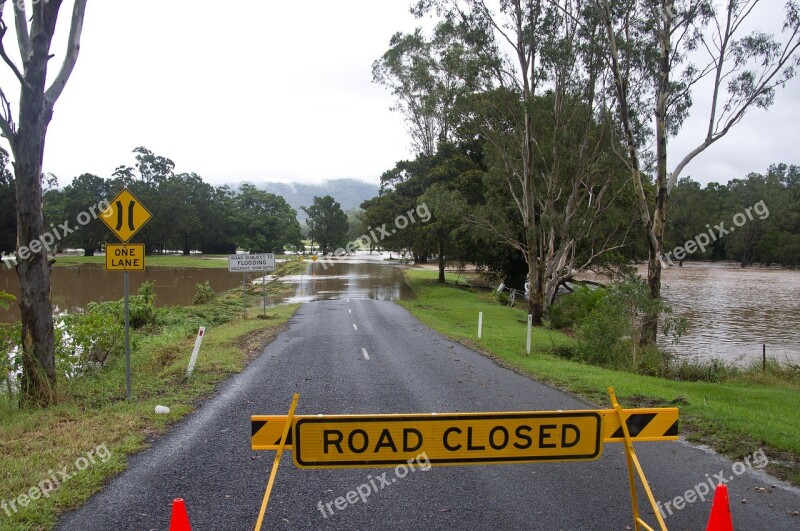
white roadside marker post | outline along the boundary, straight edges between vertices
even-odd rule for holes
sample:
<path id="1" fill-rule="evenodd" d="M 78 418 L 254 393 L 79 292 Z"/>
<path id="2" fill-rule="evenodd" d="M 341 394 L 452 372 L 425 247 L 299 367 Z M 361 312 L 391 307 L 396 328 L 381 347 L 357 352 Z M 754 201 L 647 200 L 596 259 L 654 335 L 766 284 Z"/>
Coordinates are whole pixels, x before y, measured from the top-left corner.
<path id="1" fill-rule="evenodd" d="M 478 325 L 478 339 L 482 339 L 482 329 L 483 311 L 479 312 Z"/>
<path id="2" fill-rule="evenodd" d="M 205 327 L 200 327 L 196 340 L 192 354 L 190 358 L 189 364 L 187 372 L 187 378 L 191 377 L 194 369 L 201 345 L 204 337 Z"/>
<path id="3" fill-rule="evenodd" d="M 527 326 L 527 332 L 526 351 L 529 356 L 531 352 L 531 343 L 532 321 L 532 317 L 529 313 L 528 315 Z"/>

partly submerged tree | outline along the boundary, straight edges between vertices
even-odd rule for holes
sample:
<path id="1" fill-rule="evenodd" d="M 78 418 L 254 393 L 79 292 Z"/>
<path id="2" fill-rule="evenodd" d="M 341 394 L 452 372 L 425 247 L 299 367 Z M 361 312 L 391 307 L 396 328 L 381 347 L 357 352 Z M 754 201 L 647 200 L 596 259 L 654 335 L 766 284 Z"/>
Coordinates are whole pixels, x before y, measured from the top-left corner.
<path id="1" fill-rule="evenodd" d="M 66 52 L 60 69 L 47 87 L 48 67 L 54 56 L 51 48 L 62 0 L 33 1 L 31 15 L 26 14 L 25 1 L 0 2 L 0 55 L 19 85 L 19 109 L 16 116 L 12 111 L 8 87 L 0 88 L 0 131 L 9 143 L 13 155 L 17 197 L 17 242 L 19 246 L 17 271 L 21 288 L 20 302 L 22 331 L 22 361 L 21 398 L 23 402 L 47 405 L 55 401 L 54 329 L 50 291 L 50 272 L 46 248 L 39 241 L 46 230 L 42 210 L 42 169 L 45 139 L 55 104 L 65 87 L 77 61 L 87 0 L 74 0 Z M 7 54 L 7 5 L 13 12 L 21 67 Z"/>
<path id="2" fill-rule="evenodd" d="M 776 91 L 795 75 L 795 69 L 800 63 L 800 4 L 795 0 L 785 2 L 782 33 L 778 36 L 756 30 L 748 32 L 748 26 L 760 3 L 764 11 L 775 8 L 775 1 L 742 0 L 597 0 L 588 4 L 582 14 L 585 27 L 602 26 L 606 35 L 605 52 L 612 85 L 612 95 L 622 127 L 625 152 L 621 154 L 627 165 L 635 187 L 638 211 L 648 243 L 648 285 L 651 298 L 660 298 L 663 247 L 670 191 L 687 165 L 698 155 L 729 133 L 752 107 L 766 109 L 772 105 Z M 711 89 L 704 104 L 706 126 L 693 149 L 678 158 L 670 173 L 667 147 L 669 138 L 677 133 L 696 103 L 691 90 L 703 80 L 711 80 Z M 646 316 L 642 341 L 655 342 L 658 322 L 657 313 Z M 651 207 L 646 191 L 647 173 L 655 173 L 655 204 Z"/>
<path id="3" fill-rule="evenodd" d="M 322 197 L 314 196 L 312 206 L 301 208 L 308 215 L 307 223 L 311 230 L 311 239 L 317 241 L 320 251 L 324 254 L 335 251 L 346 244 L 349 227 L 347 217 L 340 205 L 330 194 Z"/>

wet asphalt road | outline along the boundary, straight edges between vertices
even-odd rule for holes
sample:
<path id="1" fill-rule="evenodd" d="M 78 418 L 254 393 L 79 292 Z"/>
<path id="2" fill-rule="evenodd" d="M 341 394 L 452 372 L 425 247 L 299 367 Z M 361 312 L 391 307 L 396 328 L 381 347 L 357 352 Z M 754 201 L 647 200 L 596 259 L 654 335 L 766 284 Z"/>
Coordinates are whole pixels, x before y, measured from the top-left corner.
<path id="1" fill-rule="evenodd" d="M 253 530 L 274 452 L 250 450 L 250 414 L 286 414 L 293 392 L 301 393 L 297 414 L 397 413 L 585 409 L 592 407 L 569 395 L 503 368 L 488 359 L 433 332 L 392 302 L 354 299 L 303 304 L 287 329 L 242 373 L 225 383 L 217 394 L 150 449 L 129 459 L 129 468 L 80 509 L 62 516 L 58 530 L 168 530 L 172 499 L 185 498 L 194 530 Z M 541 529 L 632 530 L 626 467 L 621 444 L 606 444 L 601 459 L 592 462 L 444 467 L 413 471 L 400 479 L 392 468 L 372 469 L 299 470 L 293 465 L 290 453 L 284 454 L 263 529 L 461 529 L 478 530 Z M 636 449 L 657 499 L 666 502 L 723 471 L 727 478 L 743 470 L 728 460 L 681 442 L 639 443 Z M 800 510 L 800 493 L 754 470 L 747 470 L 729 482 L 735 529 L 799 529 L 800 518 L 787 513 Z M 670 530 L 705 529 L 711 503 L 698 500 L 668 514 L 665 522 Z M 371 481 L 379 488 L 363 501 L 335 505 L 336 499 Z M 643 516 L 652 526 L 656 523 L 642 497 Z M 384 481 L 374 481 L 385 472 Z"/>

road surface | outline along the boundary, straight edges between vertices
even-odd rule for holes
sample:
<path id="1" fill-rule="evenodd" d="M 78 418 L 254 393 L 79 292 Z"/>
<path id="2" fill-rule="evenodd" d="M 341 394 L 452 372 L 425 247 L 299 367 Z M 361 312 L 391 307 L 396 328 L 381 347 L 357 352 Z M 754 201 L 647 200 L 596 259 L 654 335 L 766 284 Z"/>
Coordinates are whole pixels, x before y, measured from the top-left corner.
<path id="1" fill-rule="evenodd" d="M 62 516 L 58 530 L 167 530 L 173 498 L 184 497 L 194 530 L 253 530 L 274 452 L 250 450 L 251 414 L 286 414 L 294 392 L 301 393 L 297 414 L 404 413 L 592 409 L 577 398 L 520 375 L 430 330 L 393 302 L 360 299 L 312 302 L 302 306 L 285 331 L 242 373 L 225 383 L 217 394 L 146 451 L 131 458 L 129 468 L 80 509 Z M 266 516 L 264 529 L 458 529 L 481 530 L 532 529 L 632 530 L 626 467 L 621 444 L 606 444 L 601 460 L 586 462 L 425 468 L 424 458 L 413 470 L 365 469 L 300 470 L 293 465 L 290 452 L 284 455 Z M 669 530 L 705 529 L 711 502 L 696 499 L 719 472 L 728 479 L 735 529 L 800 529 L 800 517 L 788 514 L 800 509 L 800 491 L 782 485 L 754 469 L 681 442 L 637 443 L 637 451 L 657 499 L 661 501 Z M 646 522 L 656 524 L 643 497 L 639 503 Z M 364 500 L 351 494 L 359 488 L 371 490 Z"/>

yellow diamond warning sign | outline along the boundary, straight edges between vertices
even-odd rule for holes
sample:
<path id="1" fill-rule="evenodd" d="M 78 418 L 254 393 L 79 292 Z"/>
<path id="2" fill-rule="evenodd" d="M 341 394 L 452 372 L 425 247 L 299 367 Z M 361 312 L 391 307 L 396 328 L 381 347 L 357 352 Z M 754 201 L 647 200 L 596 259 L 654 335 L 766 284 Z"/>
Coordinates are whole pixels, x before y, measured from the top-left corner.
<path id="1" fill-rule="evenodd" d="M 105 270 L 128 271 L 140 271 L 145 270 L 145 248 L 144 244 L 106 244 L 106 257 Z"/>
<path id="2" fill-rule="evenodd" d="M 122 242 L 126 243 L 151 219 L 152 215 L 126 187 L 111 201 L 109 207 L 100 213 L 100 218 Z"/>

